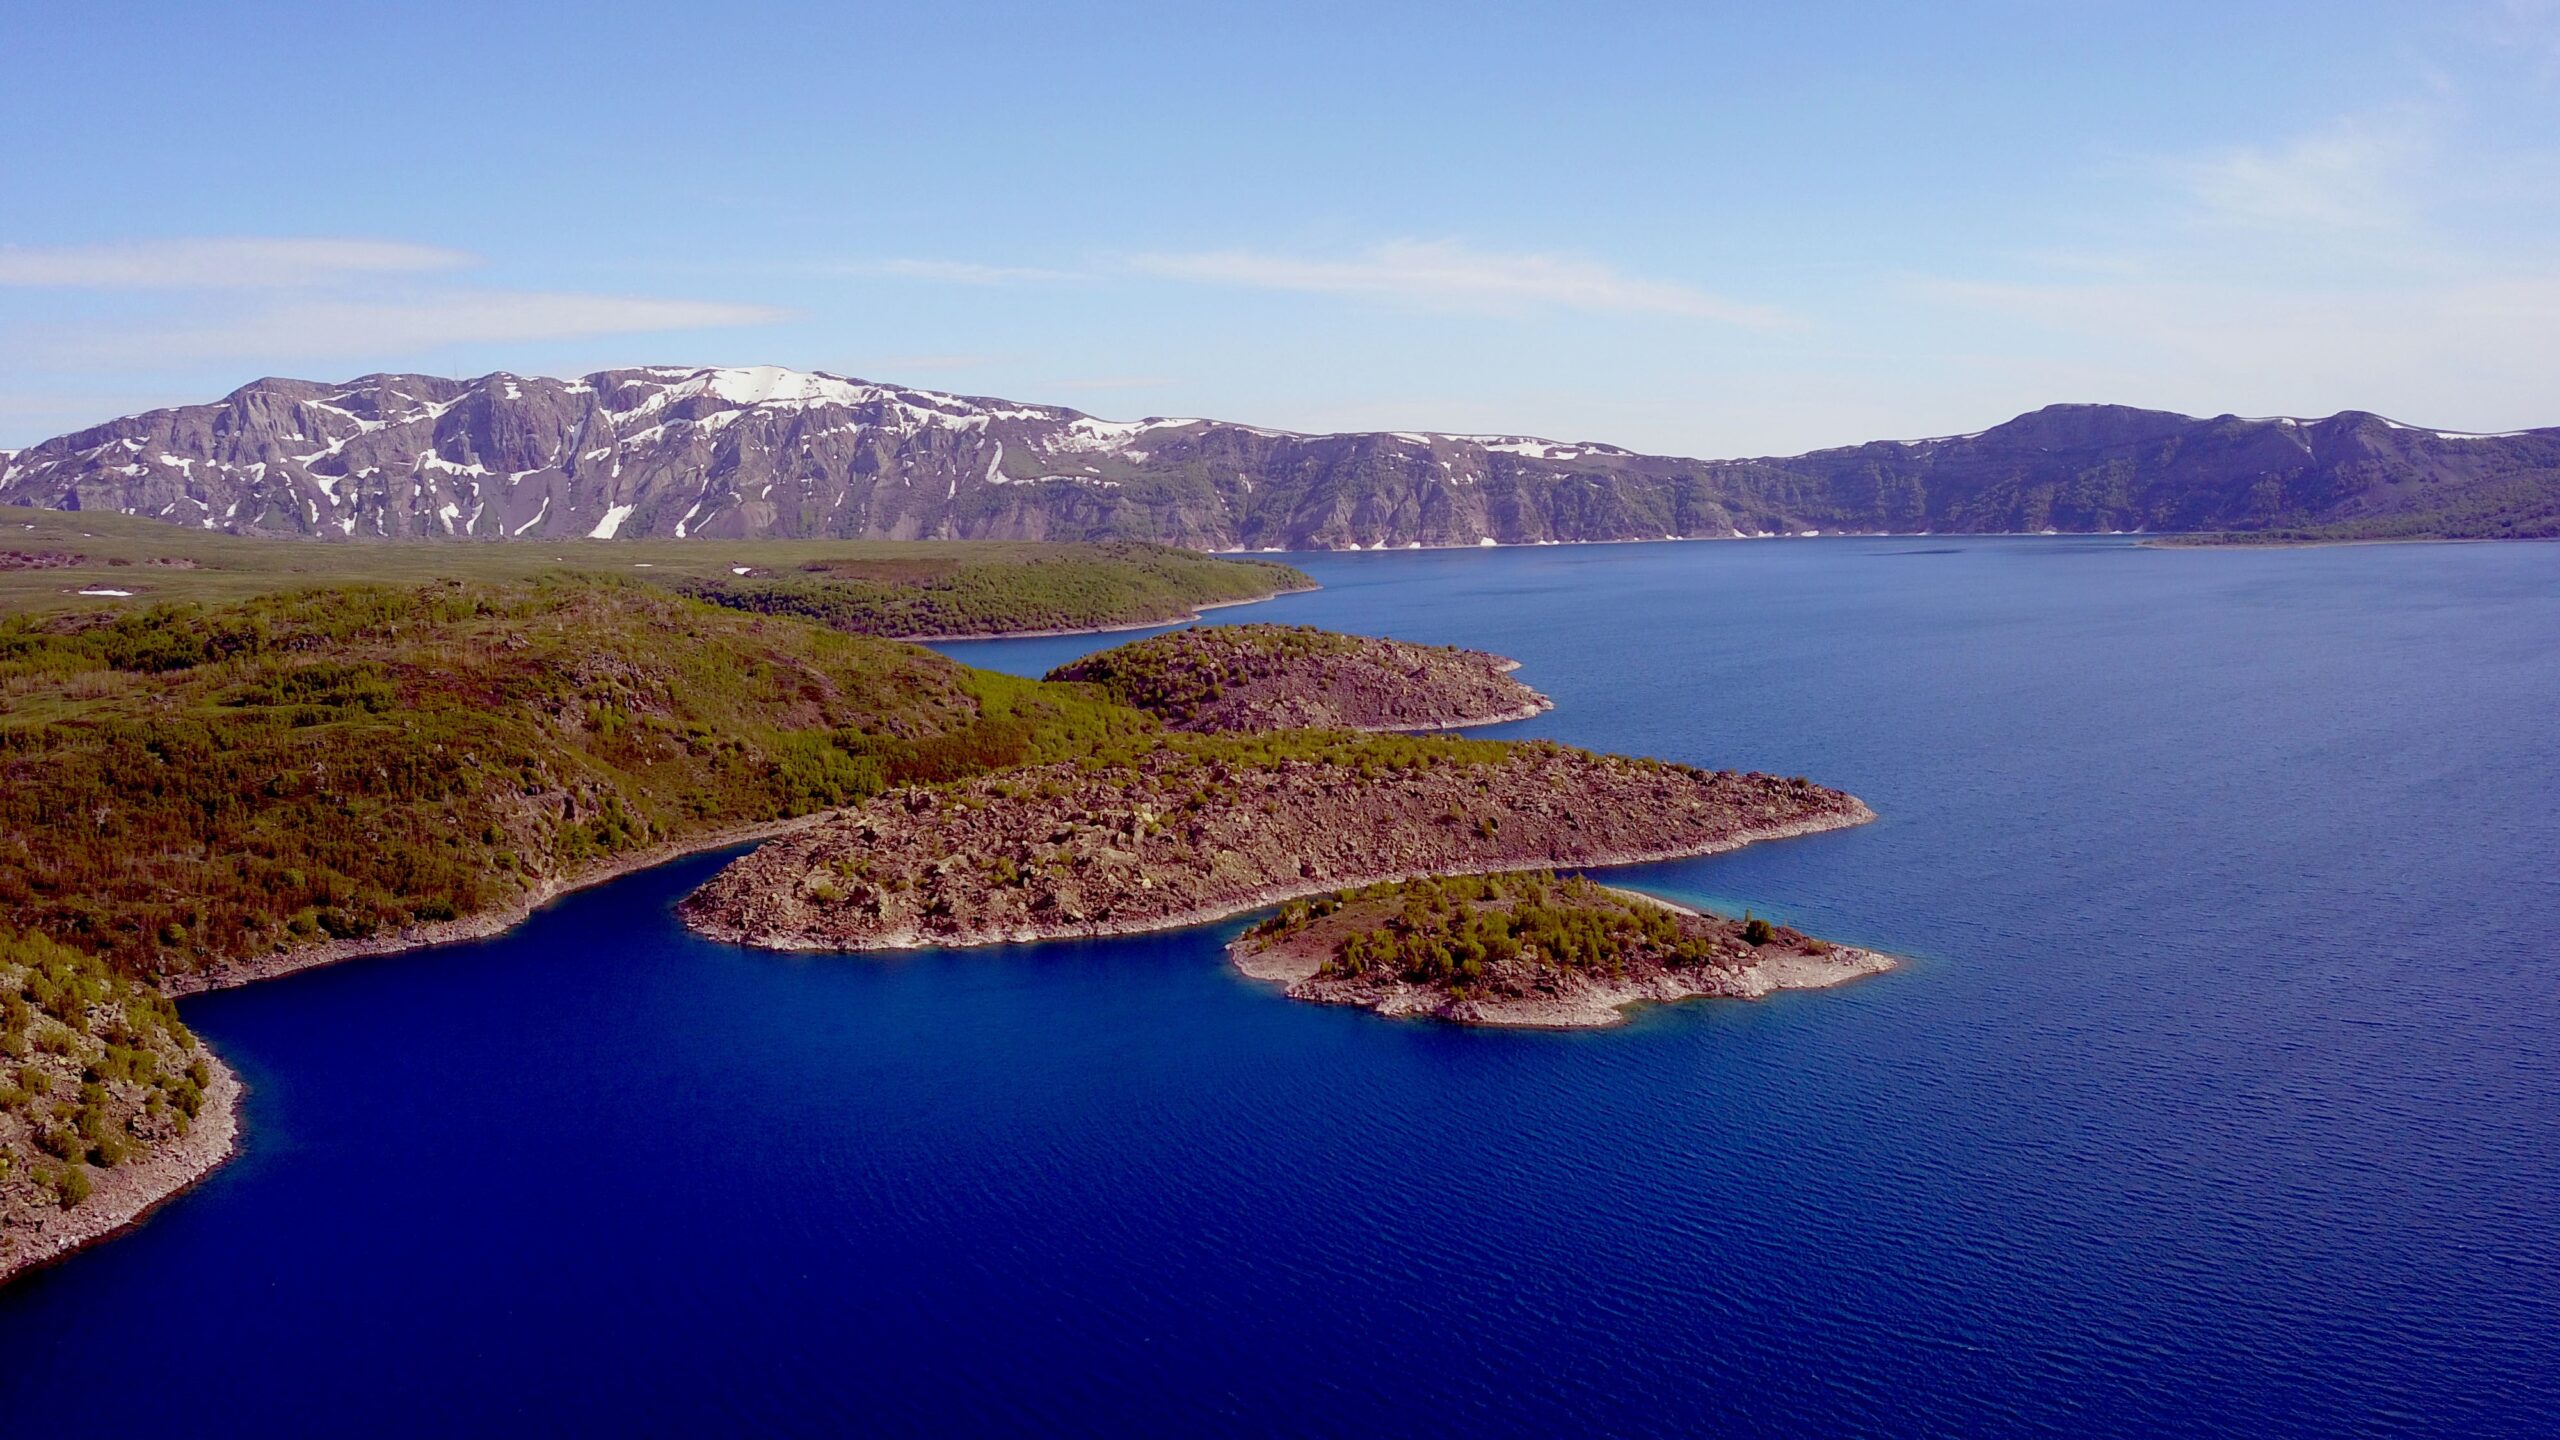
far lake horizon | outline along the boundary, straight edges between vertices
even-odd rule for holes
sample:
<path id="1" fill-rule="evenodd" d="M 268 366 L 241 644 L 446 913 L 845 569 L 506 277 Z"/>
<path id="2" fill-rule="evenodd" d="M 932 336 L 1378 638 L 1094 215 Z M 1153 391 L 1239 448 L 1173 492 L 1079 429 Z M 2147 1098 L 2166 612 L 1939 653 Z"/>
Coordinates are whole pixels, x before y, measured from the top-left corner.
<path id="1" fill-rule="evenodd" d="M 2185 549 L 2111 538 L 1952 535 L 1286 554 L 1325 588 L 1207 614 L 1203 624 L 1290 623 L 1501 652 L 1556 708 L 1482 733 L 1811 778 L 1864 798 L 1876 823 L 1720 856 L 1594 872 L 1671 900 L 1762 915 L 1908 962 L 1840 990 L 1639 1009 L 1624 1027 L 1583 1033 L 1487 1032 L 1294 1003 L 1226 965 L 1227 923 L 1135 937 L 877 957 L 756 952 L 691 936 L 670 911 L 728 857 L 701 854 L 567 896 L 498 938 L 335 966 L 182 1002 L 183 1016 L 250 1084 L 244 1153 L 126 1236 L 0 1289 L 0 1412 L 10 1433 L 769 1433 L 2538 1436 L 2560 1403 L 2560 744 L 2560 545 L 2491 544 Z M 964 663 L 1034 676 L 1127 633 L 937 644 Z M 183 1326 L 136 1384 L 126 1352 Z"/>

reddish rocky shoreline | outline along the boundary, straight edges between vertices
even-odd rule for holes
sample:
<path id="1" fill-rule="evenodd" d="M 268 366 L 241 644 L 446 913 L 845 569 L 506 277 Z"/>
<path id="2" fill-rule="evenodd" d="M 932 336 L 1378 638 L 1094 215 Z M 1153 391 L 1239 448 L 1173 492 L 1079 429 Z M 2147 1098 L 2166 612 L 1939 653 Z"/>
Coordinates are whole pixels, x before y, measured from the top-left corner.
<path id="1" fill-rule="evenodd" d="M 535 910 L 561 896 L 692 855 L 790 834 L 823 822 L 832 811 L 708 832 L 613 856 L 546 879 L 502 904 L 449 921 L 425 922 L 358 939 L 324 941 L 218 963 L 203 970 L 167 977 L 160 985 L 165 993 L 178 998 L 280 977 L 349 960 L 398 953 L 499 935 L 522 923 Z"/>
<path id="2" fill-rule="evenodd" d="M 1621 906 L 1658 908 L 1675 915 L 1680 938 L 1704 942 L 1715 951 L 1712 960 L 1680 965 L 1639 945 L 1608 971 L 1566 969 L 1520 960 L 1495 963 L 1471 986 L 1419 982 L 1391 972 L 1345 974 L 1334 962 L 1342 936 L 1385 917 L 1393 907 L 1392 895 L 1362 910 L 1358 904 L 1326 917 L 1299 923 L 1278 935 L 1261 926 L 1238 937 L 1229 947 L 1230 962 L 1246 977 L 1280 984 L 1291 1000 L 1364 1008 L 1387 1017 L 1417 1017 L 1499 1028 L 1580 1029 L 1622 1025 L 1635 1005 L 1703 998 L 1758 999 L 1782 990 L 1826 988 L 1884 972 L 1896 962 L 1879 952 L 1823 942 L 1785 927 L 1770 927 L 1757 942 L 1744 939 L 1746 925 L 1634 892 L 1592 886 Z"/>
<path id="3" fill-rule="evenodd" d="M 0 1231 L 0 1286 L 29 1270 L 62 1260 L 75 1252 L 124 1232 L 213 1172 L 237 1153 L 245 1086 L 208 1047 L 200 1052 L 211 1074 L 202 1106 L 185 1134 L 160 1142 L 110 1169 L 97 1171 L 93 1190 L 76 1208 L 35 1215 L 33 1224 Z"/>
<path id="4" fill-rule="evenodd" d="M 1266 603 L 1283 595 L 1307 593 L 1322 587 L 1313 583 L 1271 590 L 1260 595 L 1231 600 L 1202 602 L 1171 616 L 1104 625 L 1016 630 L 879 636 L 908 644 L 930 644 L 1039 638 L 1054 638 L 1093 634 L 1114 634 L 1186 625 L 1199 620 L 1207 611 Z"/>
<path id="5" fill-rule="evenodd" d="M 1099 651 L 1050 671 L 1046 679 L 1094 685 L 1117 702 L 1155 715 L 1172 729 L 1197 733 L 1264 732 L 1295 729 L 1376 732 L 1420 732 L 1477 727 L 1528 718 L 1552 707 L 1550 699 L 1512 677 L 1519 662 L 1486 652 L 1265 623 L 1186 629 Z"/>
<path id="6" fill-rule="evenodd" d="M 1437 762 L 1369 772 L 1321 758 L 1244 766 L 1164 748 L 1123 769 L 1085 771 L 1070 762 L 948 788 L 897 791 L 741 858 L 678 906 L 686 924 L 712 938 L 776 949 L 888 950 L 1125 934 L 1202 923 L 1342 886 L 1434 874 L 1624 864 L 1695 856 L 1862 823 L 1874 816 L 1857 798 L 1798 779 L 1706 771 L 1527 743 L 1469 760 L 1455 750 Z"/>

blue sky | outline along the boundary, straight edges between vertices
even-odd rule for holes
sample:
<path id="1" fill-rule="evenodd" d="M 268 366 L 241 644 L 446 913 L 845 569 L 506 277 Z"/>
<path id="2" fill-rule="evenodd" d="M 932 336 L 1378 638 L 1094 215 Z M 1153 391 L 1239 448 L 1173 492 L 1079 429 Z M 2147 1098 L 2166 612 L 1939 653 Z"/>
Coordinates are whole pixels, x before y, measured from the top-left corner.
<path id="1" fill-rule="evenodd" d="M 2450 429 L 2560 424 L 2560 0 L 2278 4 L 2048 0 L 1942 4 L 1402 5 L 1333 5 L 120 5 L 19 7 L 0 115 L 0 447 L 152 405 L 206 399 L 266 373 L 335 378 L 377 370 L 562 373 L 635 363 L 777 363 L 1128 416 L 1202 414 L 1298 428 L 1505 430 L 1715 457 L 1971 430 L 2054 400 L 2108 400 L 2204 413 L 2314 414 L 2355 406 Z"/>

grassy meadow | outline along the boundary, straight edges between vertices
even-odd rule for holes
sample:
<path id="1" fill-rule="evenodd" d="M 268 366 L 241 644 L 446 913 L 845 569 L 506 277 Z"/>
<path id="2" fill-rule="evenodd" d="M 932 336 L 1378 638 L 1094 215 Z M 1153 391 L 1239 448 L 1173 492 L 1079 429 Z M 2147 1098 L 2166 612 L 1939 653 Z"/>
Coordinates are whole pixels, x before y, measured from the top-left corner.
<path id="1" fill-rule="evenodd" d="M 788 540 L 330 541 L 241 537 L 119 515 L 0 506 L 0 613 L 119 612 L 170 601 L 215 604 L 295 589 L 351 584 L 418 585 L 441 581 L 508 584 L 558 576 L 613 577 L 667 585 L 731 608 L 798 616 L 854 633 L 916 638 L 1143 624 L 1184 618 L 1201 605 L 1244 601 L 1311 584 L 1299 571 L 1269 562 L 1213 558 L 1177 548 L 1134 542 L 1093 543 Z"/>

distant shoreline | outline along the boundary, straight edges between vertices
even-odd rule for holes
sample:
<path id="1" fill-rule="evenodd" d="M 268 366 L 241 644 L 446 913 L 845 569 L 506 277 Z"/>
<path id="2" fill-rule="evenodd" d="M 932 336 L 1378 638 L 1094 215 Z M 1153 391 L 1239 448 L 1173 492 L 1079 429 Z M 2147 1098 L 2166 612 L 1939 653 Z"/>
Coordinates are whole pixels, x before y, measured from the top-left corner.
<path id="1" fill-rule="evenodd" d="M 2144 538 L 2137 547 L 2166 550 L 2264 550 L 2415 545 L 2464 545 L 2560 543 L 2560 536 L 2520 536 L 2510 537 L 2402 536 L 2296 539 L 2254 539 L 2250 537 L 2261 532 L 2198 532 Z"/>
<path id="2" fill-rule="evenodd" d="M 1931 540 L 1935 541 L 2111 539 L 2129 541 L 2136 548 L 2169 549 L 2270 549 L 2368 545 L 2560 543 L 2560 536 L 2394 536 L 2323 539 L 2252 540 L 2263 532 L 2235 531 L 2168 532 L 2152 531 L 2112 531 L 1880 532 L 1827 530 L 1812 534 L 1662 536 L 1567 540 L 1384 544 L 1380 546 L 1228 549 L 1201 552 L 1216 558 L 1255 556 L 1359 555 L 1516 549 L 1557 549 L 1594 546 L 1821 540 Z"/>
<path id="3" fill-rule="evenodd" d="M 160 989 L 174 998 L 225 990 L 350 960 L 394 954 L 498 936 L 520 925 L 541 907 L 562 896 L 701 853 L 773 838 L 820 823 L 837 812 L 823 809 L 804 816 L 724 829 L 695 837 L 668 841 L 556 876 L 501 905 L 449 921 L 430 922 L 364 938 L 328 941 L 245 959 L 161 980 Z"/>
<path id="4" fill-rule="evenodd" d="M 1173 627 L 1197 621 L 1207 611 L 1269 602 L 1283 595 L 1310 593 L 1323 587 L 1316 583 L 1234 600 L 1206 602 L 1192 607 L 1188 613 L 1170 618 L 1092 626 L 952 634 L 880 636 L 875 638 L 913 644 L 931 644 L 1060 637 L 1120 633 L 1148 629 Z"/>
<path id="5" fill-rule="evenodd" d="M 1645 536 L 1563 540 L 1380 543 L 1374 546 L 1246 547 L 1200 551 L 1209 557 L 1229 559 L 1254 556 L 1363 555 L 1453 551 L 1461 552 L 1509 549 L 1556 549 L 1597 546 L 1817 540 L 2118 539 L 2144 541 L 2223 532 L 2094 531 L 1915 532 L 1823 531 L 1736 535 Z"/>
<path id="6" fill-rule="evenodd" d="M 1537 701 L 1525 704 L 1513 710 L 1484 716 L 1468 717 L 1421 724 L 1404 724 L 1354 727 L 1372 733 L 1417 734 L 1481 728 L 1533 719 L 1555 708 L 1552 700 L 1541 695 Z"/>

